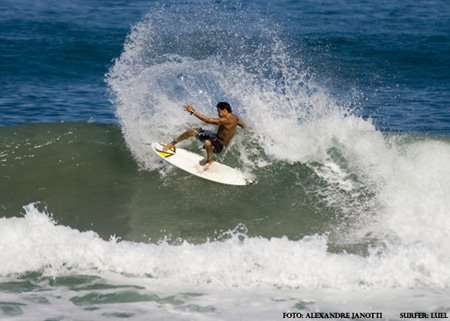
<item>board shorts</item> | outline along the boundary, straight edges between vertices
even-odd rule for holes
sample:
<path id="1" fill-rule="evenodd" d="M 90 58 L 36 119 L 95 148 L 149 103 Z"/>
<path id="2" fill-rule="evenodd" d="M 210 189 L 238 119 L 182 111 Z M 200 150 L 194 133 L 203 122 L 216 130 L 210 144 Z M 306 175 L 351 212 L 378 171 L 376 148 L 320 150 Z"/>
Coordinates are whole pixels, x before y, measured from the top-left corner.
<path id="1" fill-rule="evenodd" d="M 224 148 L 224 144 L 222 143 L 217 135 L 211 131 L 202 129 L 203 128 L 197 128 L 198 134 L 197 138 L 202 142 L 206 141 L 204 140 L 209 140 L 211 143 L 213 148 L 213 152 L 216 153 L 221 153 Z"/>

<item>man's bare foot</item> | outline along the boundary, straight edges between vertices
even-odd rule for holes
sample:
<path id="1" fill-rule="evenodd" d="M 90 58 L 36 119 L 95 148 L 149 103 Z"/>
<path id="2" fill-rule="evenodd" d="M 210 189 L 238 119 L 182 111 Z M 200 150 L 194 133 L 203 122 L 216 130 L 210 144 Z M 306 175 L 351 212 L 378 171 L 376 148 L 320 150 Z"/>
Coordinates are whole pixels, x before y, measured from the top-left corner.
<path id="1" fill-rule="evenodd" d="M 164 152 L 168 151 L 169 149 L 172 150 L 174 149 L 174 145 L 173 143 L 169 143 L 167 144 L 162 144 L 163 147 L 162 150 Z"/>
<path id="2" fill-rule="evenodd" d="M 203 159 L 199 161 L 199 163 L 201 166 L 205 166 L 204 170 L 208 169 L 211 164 L 213 163 L 212 159 L 209 159 L 209 160 L 205 158 L 203 158 Z"/>

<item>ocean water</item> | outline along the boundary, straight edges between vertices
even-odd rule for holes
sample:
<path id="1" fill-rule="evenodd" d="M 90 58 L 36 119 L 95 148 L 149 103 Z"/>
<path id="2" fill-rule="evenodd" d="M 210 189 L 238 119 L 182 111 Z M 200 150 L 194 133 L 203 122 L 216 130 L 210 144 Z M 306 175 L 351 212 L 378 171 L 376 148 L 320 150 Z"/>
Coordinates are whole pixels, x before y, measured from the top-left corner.
<path id="1" fill-rule="evenodd" d="M 426 313 L 421 319 L 450 318 L 450 198 L 450 4 L 446 1 L 265 1 L 53 1 L 2 0 L 0 10 L 0 320 L 254 320 L 312 319 L 308 313 L 335 313 L 326 319 L 342 320 L 336 313 L 365 313 L 353 319 L 401 320 L 401 313 Z M 205 181 L 161 163 L 146 144 L 155 141 L 168 141 L 184 130 L 201 122 L 181 110 L 184 103 L 193 103 L 201 113 L 214 116 L 216 101 L 229 101 L 235 112 L 251 126 L 252 132 L 239 132 L 218 160 L 256 176 L 258 183 L 247 187 L 224 186 Z M 181 143 L 184 147 L 202 153 L 201 146 L 194 140 Z"/>

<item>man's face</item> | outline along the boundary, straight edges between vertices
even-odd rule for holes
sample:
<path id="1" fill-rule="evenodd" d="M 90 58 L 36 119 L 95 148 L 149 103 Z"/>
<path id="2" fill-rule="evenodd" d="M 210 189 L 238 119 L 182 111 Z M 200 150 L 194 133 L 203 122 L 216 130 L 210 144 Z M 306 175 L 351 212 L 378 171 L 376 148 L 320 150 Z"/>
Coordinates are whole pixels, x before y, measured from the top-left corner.
<path id="1" fill-rule="evenodd" d="M 220 110 L 222 109 L 217 108 L 218 116 L 220 117 L 224 117 L 225 115 L 226 117 L 227 111 L 226 109 Z"/>

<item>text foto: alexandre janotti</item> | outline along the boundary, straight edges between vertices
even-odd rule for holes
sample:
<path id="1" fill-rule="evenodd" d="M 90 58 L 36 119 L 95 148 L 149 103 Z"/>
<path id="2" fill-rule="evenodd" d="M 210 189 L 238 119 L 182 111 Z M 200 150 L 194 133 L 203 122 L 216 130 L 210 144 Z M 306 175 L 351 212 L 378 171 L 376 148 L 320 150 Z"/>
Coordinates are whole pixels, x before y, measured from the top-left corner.
<path id="1" fill-rule="evenodd" d="M 383 312 L 351 312 L 353 313 L 347 312 L 308 312 L 304 314 L 302 313 L 289 313 L 283 312 L 283 318 L 294 318 L 317 319 L 379 319 L 383 318 Z"/>

